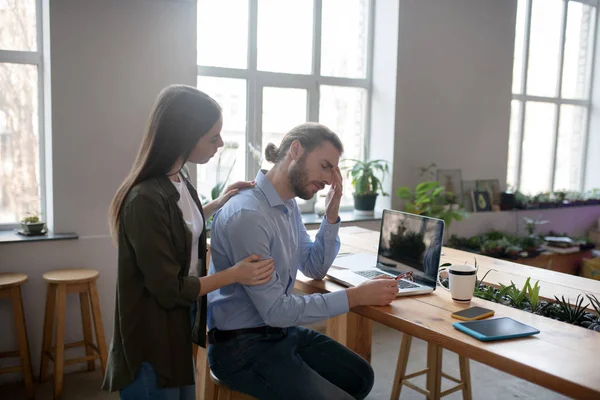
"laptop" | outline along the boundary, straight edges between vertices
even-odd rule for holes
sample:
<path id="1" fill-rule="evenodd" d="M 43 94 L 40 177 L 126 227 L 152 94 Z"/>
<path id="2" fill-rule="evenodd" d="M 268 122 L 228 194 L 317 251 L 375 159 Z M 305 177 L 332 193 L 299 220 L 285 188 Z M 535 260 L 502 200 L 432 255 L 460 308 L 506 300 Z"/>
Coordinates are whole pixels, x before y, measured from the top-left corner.
<path id="1" fill-rule="evenodd" d="M 365 258 L 365 254 L 360 253 L 336 258 L 333 265 L 329 270 L 326 276 L 330 279 L 343 285 L 349 287 L 357 286 L 366 281 L 381 275 L 387 275 L 394 278 L 401 274 L 412 273 L 412 279 L 398 279 L 398 296 L 418 295 L 430 293 L 435 290 L 442 249 L 444 226 L 443 220 L 392 210 L 384 209 L 382 217 L 377 257 Z M 336 268 L 336 263 L 340 265 L 350 266 L 346 268 Z M 371 259 L 372 265 L 365 263 L 364 259 Z"/>

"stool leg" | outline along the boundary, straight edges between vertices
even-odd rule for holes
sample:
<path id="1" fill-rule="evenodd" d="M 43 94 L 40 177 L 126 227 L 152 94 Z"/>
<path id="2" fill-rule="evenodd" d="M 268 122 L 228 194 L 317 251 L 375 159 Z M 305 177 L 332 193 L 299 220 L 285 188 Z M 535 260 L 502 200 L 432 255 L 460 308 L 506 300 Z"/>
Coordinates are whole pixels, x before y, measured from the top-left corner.
<path id="1" fill-rule="evenodd" d="M 224 386 L 221 385 L 218 390 L 218 400 L 232 400 L 232 391 L 228 388 Z"/>
<path id="2" fill-rule="evenodd" d="M 27 397 L 32 399 L 34 396 L 34 390 L 32 373 L 28 343 L 27 333 L 20 286 L 16 286 L 11 289 L 12 304 L 18 341 L 19 343 L 19 350 Z"/>
<path id="3" fill-rule="evenodd" d="M 58 284 L 57 293 L 57 311 L 55 338 L 54 371 L 54 398 L 59 398 L 62 392 L 64 365 L 64 347 L 66 315 L 66 284 Z"/>
<path id="4" fill-rule="evenodd" d="M 470 374 L 470 361 L 467 357 L 459 356 L 459 363 L 461 379 L 464 385 L 462 390 L 463 392 L 463 400 L 472 400 L 472 392 Z"/>
<path id="5" fill-rule="evenodd" d="M 53 330 L 56 296 L 56 284 L 47 283 L 47 292 L 45 313 L 43 333 L 43 338 L 41 359 L 40 374 L 39 376 L 40 382 L 44 382 L 47 376 L 49 359 L 48 352 L 50 352 L 53 338 Z"/>
<path id="6" fill-rule="evenodd" d="M 85 345 L 86 353 L 87 356 L 94 356 L 94 351 L 92 347 L 93 341 L 90 313 L 89 295 L 88 292 L 79 292 L 82 323 L 83 333 Z M 95 360 L 91 360 L 87 362 L 88 367 L 88 371 L 95 371 Z"/>
<path id="7" fill-rule="evenodd" d="M 105 336 L 103 327 L 99 301 L 97 290 L 95 282 L 89 282 L 90 297 L 91 303 L 95 329 L 98 348 L 100 352 L 100 357 L 103 374 L 106 370 L 107 358 L 107 350 L 105 342 Z"/>
<path id="8" fill-rule="evenodd" d="M 409 358 L 410 351 L 412 340 L 412 336 L 407 334 L 403 333 L 397 364 L 395 376 L 393 385 L 392 392 L 390 399 L 393 400 L 397 400 L 400 396 L 401 391 L 402 387 L 402 381 L 406 375 L 406 371 Z"/>
<path id="9" fill-rule="evenodd" d="M 439 400 L 441 397 L 442 363 L 442 348 L 439 346 L 428 342 L 428 359 L 427 363 L 428 365 L 427 384 L 427 388 L 429 392 L 429 400 Z"/>

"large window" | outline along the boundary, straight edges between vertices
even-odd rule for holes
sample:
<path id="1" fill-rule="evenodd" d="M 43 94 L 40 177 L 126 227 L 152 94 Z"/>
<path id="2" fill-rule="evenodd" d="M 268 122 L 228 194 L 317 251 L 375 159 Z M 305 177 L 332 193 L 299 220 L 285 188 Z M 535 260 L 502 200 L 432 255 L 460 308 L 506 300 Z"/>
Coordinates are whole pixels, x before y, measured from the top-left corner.
<path id="1" fill-rule="evenodd" d="M 592 65 L 594 55 L 597 8 L 597 0 L 518 0 L 514 61 L 507 182 L 509 186 L 531 194 L 561 190 L 582 191 L 586 156 L 586 146 L 590 108 Z"/>
<path id="2" fill-rule="evenodd" d="M 308 121 L 320 121 L 338 134 L 345 145 L 345 158 L 364 158 L 368 141 L 369 96 L 371 84 L 371 0 L 198 0 L 198 87 L 216 99 L 223 106 L 224 118 L 223 137 L 226 145 L 208 165 L 201 166 L 198 171 L 198 187 L 203 194 L 208 195 L 214 185 L 227 179 L 231 182 L 243 179 L 253 179 L 260 168 L 271 168 L 262 158 L 266 146 L 270 141 L 278 145 L 286 132 L 296 125 Z M 351 186 L 346 181 L 345 204 L 352 205 Z M 311 211 L 314 199 L 308 202 L 298 201 L 304 211 Z"/>
<path id="3" fill-rule="evenodd" d="M 0 0 L 0 226 L 7 227 L 16 223 L 28 213 L 44 214 L 43 197 L 43 174 L 40 170 L 41 160 L 43 153 L 42 116 L 42 79 L 41 0 Z"/>

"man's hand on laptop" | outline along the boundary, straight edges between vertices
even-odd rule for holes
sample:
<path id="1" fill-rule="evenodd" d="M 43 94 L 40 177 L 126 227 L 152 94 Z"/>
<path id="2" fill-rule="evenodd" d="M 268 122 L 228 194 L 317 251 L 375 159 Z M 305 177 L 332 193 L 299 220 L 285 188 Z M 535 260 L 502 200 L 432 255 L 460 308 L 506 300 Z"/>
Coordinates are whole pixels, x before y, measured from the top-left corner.
<path id="1" fill-rule="evenodd" d="M 271 276 L 274 271 L 274 259 L 269 259 L 261 260 L 261 257 L 257 255 L 251 255 L 236 263 L 230 270 L 232 274 L 233 282 L 249 286 L 265 284 L 271 279 Z"/>
<path id="2" fill-rule="evenodd" d="M 382 276 L 367 281 L 359 285 L 359 286 L 347 289 L 349 308 L 364 305 L 368 305 L 385 306 L 395 299 L 398 291 L 397 281 L 390 277 Z"/>

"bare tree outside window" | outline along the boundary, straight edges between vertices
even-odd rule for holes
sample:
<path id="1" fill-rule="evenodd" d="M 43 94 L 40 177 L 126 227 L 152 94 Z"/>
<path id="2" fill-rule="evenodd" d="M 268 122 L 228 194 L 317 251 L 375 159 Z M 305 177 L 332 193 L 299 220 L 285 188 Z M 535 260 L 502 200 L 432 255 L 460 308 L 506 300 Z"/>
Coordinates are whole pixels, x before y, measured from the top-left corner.
<path id="1" fill-rule="evenodd" d="M 579 191 L 583 189 L 587 153 L 585 147 L 589 129 L 588 117 L 592 106 L 590 96 L 594 42 L 596 30 L 597 0 L 518 0 L 516 25 L 511 115 L 507 177 L 507 185 L 528 194 L 556 191 Z"/>
<path id="2" fill-rule="evenodd" d="M 41 210 L 40 166 L 39 97 L 38 71 L 41 61 L 39 50 L 36 15 L 36 0 L 0 0 L 0 224 L 14 224 L 29 213 L 39 214 Z"/>

